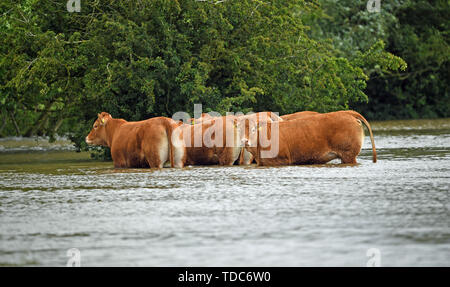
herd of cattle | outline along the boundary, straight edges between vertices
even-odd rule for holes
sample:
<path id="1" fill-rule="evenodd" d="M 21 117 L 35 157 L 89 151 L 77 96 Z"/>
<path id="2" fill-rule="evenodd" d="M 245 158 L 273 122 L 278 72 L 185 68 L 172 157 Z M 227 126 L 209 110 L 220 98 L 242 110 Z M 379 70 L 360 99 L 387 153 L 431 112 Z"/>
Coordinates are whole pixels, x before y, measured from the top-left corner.
<path id="1" fill-rule="evenodd" d="M 258 165 L 267 166 L 306 164 L 323 164 L 337 158 L 343 163 L 354 164 L 363 144 L 364 136 L 363 123 L 367 126 L 372 144 L 373 162 L 376 162 L 376 151 L 371 127 L 365 118 L 355 111 L 348 110 L 321 114 L 316 112 L 307 111 L 284 115 L 280 117 L 271 112 L 263 112 L 239 116 L 233 115 L 214 117 L 202 113 L 202 117 L 184 122 L 165 117 L 158 117 L 136 122 L 113 118 L 109 113 L 104 112 L 100 113 L 94 123 L 93 128 L 86 138 L 87 144 L 106 146 L 110 148 L 114 166 L 118 168 L 145 167 L 155 168 L 172 167 L 183 167 L 187 165 L 248 165 L 254 162 Z"/>

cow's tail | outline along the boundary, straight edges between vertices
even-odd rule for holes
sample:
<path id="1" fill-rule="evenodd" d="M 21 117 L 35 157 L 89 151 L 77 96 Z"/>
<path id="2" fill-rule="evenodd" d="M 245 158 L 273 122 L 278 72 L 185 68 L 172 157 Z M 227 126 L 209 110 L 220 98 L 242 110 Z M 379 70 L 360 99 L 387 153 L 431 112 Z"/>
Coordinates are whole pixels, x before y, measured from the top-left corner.
<path id="1" fill-rule="evenodd" d="M 377 156 L 376 151 L 373 134 L 372 131 L 370 124 L 368 122 L 362 115 L 355 111 L 349 110 L 350 111 L 346 111 L 346 113 L 350 114 L 356 118 L 362 121 L 367 127 L 369 131 L 372 146 L 373 158 L 373 162 L 376 163 L 377 161 Z"/>
<path id="2" fill-rule="evenodd" d="M 174 130 L 176 126 L 176 124 L 169 121 L 168 120 L 166 127 L 166 133 L 168 137 L 169 154 L 169 158 L 170 162 L 172 168 L 175 167 L 174 160 L 174 150 L 172 140 L 173 129 Z"/>

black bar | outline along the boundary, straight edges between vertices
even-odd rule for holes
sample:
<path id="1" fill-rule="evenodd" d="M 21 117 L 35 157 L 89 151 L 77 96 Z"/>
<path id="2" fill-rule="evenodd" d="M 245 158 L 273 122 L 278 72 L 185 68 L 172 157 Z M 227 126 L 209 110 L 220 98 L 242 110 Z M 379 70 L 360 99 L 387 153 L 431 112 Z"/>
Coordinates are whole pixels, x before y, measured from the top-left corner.
<path id="1" fill-rule="evenodd" d="M 327 284 L 357 284 L 362 286 L 369 284 L 380 284 L 384 286 L 396 283 L 403 285 L 408 281 L 416 283 L 420 280 L 430 283 L 434 280 L 438 280 L 441 276 L 444 283 L 448 273 L 448 268 L 368 268 L 364 267 L 354 268 L 324 268 L 276 267 L 164 267 L 138 268 L 94 268 L 90 267 L 72 268 L 62 267 L 58 268 L 36 267 L 26 268 L 16 267 L 0 268 L 2 282 L 14 282 L 14 285 L 18 285 L 24 280 L 30 280 L 35 283 L 41 282 L 45 284 L 54 283 L 59 286 L 66 283 L 88 285 L 97 282 L 103 284 L 108 283 L 145 286 L 168 286 L 191 287 L 222 286 L 236 287 L 245 286 L 261 287 L 276 286 L 305 286 Z"/>

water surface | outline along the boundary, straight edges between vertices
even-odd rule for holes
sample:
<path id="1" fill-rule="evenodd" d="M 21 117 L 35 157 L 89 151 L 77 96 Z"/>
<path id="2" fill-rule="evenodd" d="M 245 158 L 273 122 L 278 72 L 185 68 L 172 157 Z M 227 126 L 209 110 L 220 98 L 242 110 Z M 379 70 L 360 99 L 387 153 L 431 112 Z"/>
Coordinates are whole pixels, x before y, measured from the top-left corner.
<path id="1" fill-rule="evenodd" d="M 368 136 L 356 166 L 344 166 L 335 161 L 326 165 L 277 167 L 189 167 L 182 169 L 114 169 L 112 163 L 91 160 L 88 153 L 75 153 L 63 139 L 54 144 L 26 139 L 0 139 L 0 264 L 16 266 L 65 266 L 68 259 L 66 252 L 72 247 L 81 250 L 81 266 L 346 266 L 365 266 L 370 258 L 365 255 L 369 248 L 379 249 L 382 266 L 450 266 L 449 194 L 450 184 L 450 119 L 431 121 L 403 121 L 373 123 L 379 162 L 371 163 L 371 148 Z"/>

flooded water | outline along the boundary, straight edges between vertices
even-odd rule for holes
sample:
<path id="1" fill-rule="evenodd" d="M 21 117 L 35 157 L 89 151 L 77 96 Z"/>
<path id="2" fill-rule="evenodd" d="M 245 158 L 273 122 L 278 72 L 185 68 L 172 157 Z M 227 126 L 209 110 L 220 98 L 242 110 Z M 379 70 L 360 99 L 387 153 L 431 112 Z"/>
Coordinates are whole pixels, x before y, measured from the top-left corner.
<path id="1" fill-rule="evenodd" d="M 68 260 L 67 249 L 77 248 L 81 255 L 81 266 L 360 266 L 365 266 L 370 259 L 384 266 L 450 266 L 449 190 L 450 186 L 450 119 L 431 121 L 406 121 L 373 123 L 379 162 L 371 163 L 370 141 L 367 137 L 357 166 L 343 166 L 334 162 L 321 166 L 260 167 L 190 167 L 182 169 L 114 169 L 112 163 L 91 160 L 88 153 L 74 153 L 63 140 L 49 146 L 41 141 L 12 139 L 0 140 L 0 265 L 24 266 L 65 266 Z"/>

